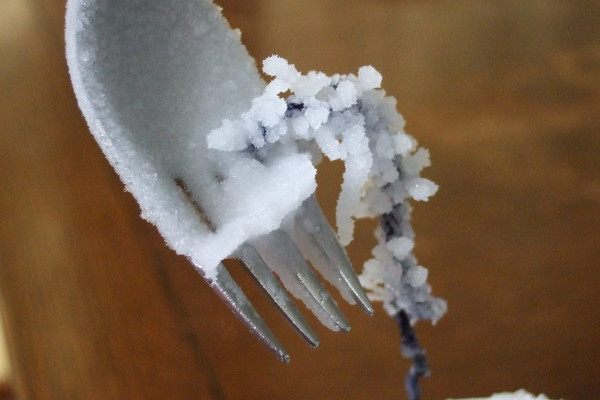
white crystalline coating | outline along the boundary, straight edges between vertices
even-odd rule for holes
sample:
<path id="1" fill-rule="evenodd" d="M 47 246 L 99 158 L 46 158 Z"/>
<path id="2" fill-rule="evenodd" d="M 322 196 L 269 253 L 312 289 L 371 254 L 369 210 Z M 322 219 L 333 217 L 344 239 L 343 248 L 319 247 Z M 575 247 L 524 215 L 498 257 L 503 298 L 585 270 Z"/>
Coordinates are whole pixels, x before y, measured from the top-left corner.
<path id="1" fill-rule="evenodd" d="M 127 187 L 139 203 L 143 217 L 155 224 L 169 246 L 187 257 L 210 279 L 220 261 L 230 256 L 239 245 L 278 228 L 315 190 L 315 166 L 321 153 L 333 160 L 342 159 L 346 166 L 336 213 L 339 239 L 347 245 L 353 237 L 354 218 L 381 215 L 396 221 L 390 237 L 379 228 L 374 260 L 367 262 L 361 281 L 390 310 L 407 309 L 412 318 L 437 319 L 445 309 L 445 303 L 431 298 L 422 267 L 417 267 L 412 252 L 397 244 L 388 249 L 385 243 L 399 235 L 412 240 L 408 199 L 426 200 L 438 187 L 418 175 L 430 158 L 404 130 L 404 120 L 396 111 L 396 101 L 380 89 L 381 75 L 372 67 L 361 67 L 357 74 L 327 76 L 319 71 L 302 74 L 286 61 L 276 56 L 266 58 L 262 69 L 274 78 L 267 86 L 261 79 L 250 56 L 240 42 L 240 33 L 231 29 L 211 0 L 187 2 L 132 0 L 69 0 L 67 4 L 66 33 L 67 60 L 77 100 L 93 135 Z M 280 96 L 289 90 L 293 94 L 285 100 Z"/>
<path id="2" fill-rule="evenodd" d="M 239 124 L 235 124 L 227 119 L 223 124 L 221 128 L 221 135 L 215 135 L 210 137 L 208 143 L 211 147 L 220 148 L 228 151 L 241 150 L 246 148 L 248 144 L 247 144 L 246 140 L 238 135 L 237 134 L 240 128 Z"/>
<path id="3" fill-rule="evenodd" d="M 402 159 L 402 167 L 406 174 L 412 176 L 416 175 L 425 167 L 430 166 L 431 163 L 429 153 L 427 149 L 420 148 L 413 154 L 408 155 Z"/>
<path id="4" fill-rule="evenodd" d="M 410 286 L 414 287 L 418 287 L 424 284 L 427 278 L 428 274 L 428 270 L 422 266 L 417 266 L 407 271 L 406 276 L 406 281 Z"/>
<path id="5" fill-rule="evenodd" d="M 294 67 L 278 56 L 272 56 L 263 61 L 263 72 L 274 77 L 263 94 L 254 100 L 250 109 L 235 120 L 224 120 L 222 126 L 208 135 L 208 147 L 221 150 L 230 150 L 244 141 L 258 148 L 278 142 L 283 135 L 288 135 L 294 140 L 314 140 L 324 155 L 333 160 L 344 159 L 346 167 L 336 214 L 339 238 L 342 244 L 346 245 L 351 241 L 354 227 L 353 217 L 360 208 L 360 202 L 365 193 L 365 186 L 372 171 L 373 153 L 370 148 L 370 133 L 381 129 L 377 124 L 381 122 L 379 107 L 382 102 L 369 97 L 368 92 L 376 90 L 381 82 L 381 75 L 372 67 L 364 67 L 359 70 L 359 76 L 349 75 L 338 75 L 331 77 L 319 72 L 310 72 L 304 76 Z M 289 89 L 293 94 L 287 101 L 289 105 L 298 105 L 289 109 L 279 105 L 282 100 L 280 94 Z M 389 135 L 385 149 L 387 158 L 392 159 L 394 155 L 393 135 Z M 239 137 L 232 136 L 231 126 L 239 128 Z M 278 104 L 277 107 L 259 108 L 259 104 Z M 230 139 L 223 143 L 223 137 Z M 393 173 L 391 179 L 398 177 Z"/>
<path id="6" fill-rule="evenodd" d="M 371 66 L 364 66 L 359 69 L 358 74 L 358 78 L 363 89 L 364 90 L 378 89 L 381 85 L 382 79 L 382 75 Z"/>
<path id="7" fill-rule="evenodd" d="M 551 400 L 543 394 L 541 394 L 536 396 L 528 392 L 523 389 L 513 392 L 507 392 L 495 394 L 490 397 L 482 398 L 477 398 L 461 399 L 464 400 Z M 447 400 L 452 400 L 451 398 Z"/>
<path id="8" fill-rule="evenodd" d="M 379 227 L 376 233 L 379 243 L 373 250 L 374 259 L 368 261 L 360 278 L 371 299 L 384 301 L 386 310 L 392 314 L 405 309 L 412 319 L 426 318 L 435 321 L 446 311 L 445 301 L 430 297 L 430 287 L 426 284 L 427 270 L 417 264 L 412 252 L 414 245 L 414 234 L 409 222 L 409 200 L 426 200 L 437 191 L 437 184 L 420 177 L 420 171 L 430 164 L 428 151 L 418 147 L 416 141 L 404 132 L 404 120 L 395 110 L 396 102 L 380 89 L 381 75 L 371 66 L 360 68 L 357 76 L 352 74 L 328 76 L 322 73 L 312 71 L 304 75 L 286 61 L 277 56 L 272 56 L 263 61 L 263 72 L 274 77 L 262 94 L 253 100 L 251 106 L 237 118 L 223 121 L 221 127 L 212 131 L 207 138 L 209 148 L 224 151 L 241 150 L 244 143 L 265 161 L 282 148 L 292 145 L 308 148 L 315 143 L 322 154 L 332 160 L 344 160 L 345 169 L 336 211 L 336 220 L 340 242 L 346 246 L 353 238 L 354 218 L 382 216 L 383 220 L 391 219 L 397 226 L 386 235 Z M 288 89 L 292 94 L 285 100 L 281 97 Z"/>
<path id="9" fill-rule="evenodd" d="M 397 154 L 399 154 L 402 156 L 406 156 L 413 146 L 413 142 L 410 137 L 402 135 L 395 135 L 392 139 L 392 144 Z"/>
<path id="10" fill-rule="evenodd" d="M 391 251 L 395 258 L 402 260 L 407 257 L 414 247 L 414 242 L 411 238 L 405 237 L 396 237 L 386 242 L 386 248 Z"/>
<path id="11" fill-rule="evenodd" d="M 263 72 L 270 76 L 275 76 L 280 77 L 280 82 L 296 82 L 300 78 L 300 74 L 294 66 L 290 66 L 288 62 L 284 59 L 279 57 L 269 57 L 263 61 Z"/>
<path id="12" fill-rule="evenodd" d="M 265 125 L 272 126 L 278 121 L 268 110 L 285 111 L 286 102 L 270 97 L 258 97 L 265 87 L 253 61 L 240 41 L 239 33 L 230 28 L 217 7 L 208 0 L 185 1 L 155 0 L 150 6 L 148 0 L 69 0 L 67 5 L 66 28 L 67 61 L 78 103 L 94 136 L 108 159 L 139 204 L 144 218 L 156 225 L 170 247 L 187 257 L 210 278 L 218 262 L 230 255 L 242 242 L 277 228 L 285 217 L 315 190 L 315 169 L 309 155 L 299 153 L 291 146 L 262 163 L 246 152 L 226 153 L 207 149 L 206 134 L 221 125 L 223 120 L 235 119 L 252 105 L 261 116 Z M 249 143 L 236 137 L 239 126 L 231 124 L 222 129 L 222 136 L 213 138 L 214 144 L 232 150 L 246 148 Z M 271 90 L 278 92 L 282 88 L 271 86 Z M 274 133 L 268 140 L 278 140 Z"/>
<path id="13" fill-rule="evenodd" d="M 407 181 L 405 186 L 408 192 L 413 199 L 421 201 L 427 201 L 430 196 L 434 195 L 438 188 L 436 184 L 429 180 L 424 178 L 415 178 Z"/>
<path id="14" fill-rule="evenodd" d="M 350 107 L 356 103 L 357 97 L 357 91 L 356 87 L 352 82 L 348 81 L 339 82 L 335 91 L 334 90 L 335 95 L 328 101 L 336 101 L 336 107 L 332 106 L 332 111 L 342 111 L 342 110 Z"/>

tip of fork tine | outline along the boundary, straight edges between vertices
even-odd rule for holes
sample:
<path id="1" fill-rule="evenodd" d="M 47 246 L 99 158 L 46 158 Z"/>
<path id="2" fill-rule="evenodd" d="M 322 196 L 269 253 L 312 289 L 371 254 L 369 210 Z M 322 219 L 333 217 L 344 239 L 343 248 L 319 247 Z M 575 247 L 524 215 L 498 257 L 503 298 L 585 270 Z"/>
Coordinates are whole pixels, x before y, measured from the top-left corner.
<path id="1" fill-rule="evenodd" d="M 354 272 L 346 269 L 341 269 L 340 274 L 346 283 L 347 286 L 351 289 L 352 295 L 355 300 L 359 305 L 364 312 L 369 315 L 373 315 L 374 311 L 373 307 L 356 276 Z"/>
<path id="2" fill-rule="evenodd" d="M 207 277 L 204 273 L 203 276 L 210 286 L 222 299 L 230 309 L 242 322 L 258 340 L 262 343 L 280 360 L 285 363 L 289 362 L 290 356 L 256 311 L 241 289 L 237 284 L 223 265 L 219 264 L 216 270 L 216 276 Z"/>
<path id="3" fill-rule="evenodd" d="M 350 324 L 329 294 L 312 273 L 309 273 L 308 269 L 297 273 L 297 279 L 301 282 L 317 304 L 324 310 L 331 319 L 337 328 L 341 331 L 349 332 L 351 328 Z"/>
<path id="4" fill-rule="evenodd" d="M 335 233 L 329 224 L 314 195 L 308 198 L 304 203 L 302 207 L 302 212 L 297 215 L 301 218 L 306 218 L 309 223 L 310 229 L 304 223 L 300 222 L 297 226 L 303 236 L 323 251 L 330 262 L 326 265 L 322 265 L 319 267 L 329 269 L 340 279 L 345 289 L 359 305 L 363 311 L 369 315 L 373 314 L 374 310 L 353 268 L 345 250 L 339 242 Z"/>
<path id="5" fill-rule="evenodd" d="M 276 355 L 279 360 L 284 363 L 289 363 L 290 361 L 290 357 L 288 353 L 284 350 L 281 352 L 277 352 Z"/>
<path id="6" fill-rule="evenodd" d="M 286 293 L 283 287 L 266 264 L 255 248 L 245 243 L 238 249 L 236 256 L 245 266 L 279 309 L 301 336 L 313 347 L 317 347 L 319 343 L 318 337 L 304 318 L 296 306 Z"/>
<path id="7" fill-rule="evenodd" d="M 276 230 L 255 240 L 254 244 L 269 267 L 275 270 L 283 281 L 285 286 L 301 300 L 325 326 L 337 331 L 350 331 L 350 325 L 333 299 L 307 263 L 300 250 L 290 236 L 282 230 Z"/>

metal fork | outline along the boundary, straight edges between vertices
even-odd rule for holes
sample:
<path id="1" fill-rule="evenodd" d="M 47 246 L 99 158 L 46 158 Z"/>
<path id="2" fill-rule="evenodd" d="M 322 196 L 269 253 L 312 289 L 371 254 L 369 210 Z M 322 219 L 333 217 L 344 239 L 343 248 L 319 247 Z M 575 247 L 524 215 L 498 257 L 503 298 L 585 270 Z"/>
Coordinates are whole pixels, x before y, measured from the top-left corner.
<path id="1" fill-rule="evenodd" d="M 294 218 L 292 232 L 287 232 L 281 229 L 275 231 L 250 243 L 246 243 L 235 253 L 235 257 L 243 263 L 295 329 L 304 337 L 311 346 L 316 347 L 319 343 L 316 335 L 288 295 L 271 270 L 276 270 L 279 276 L 286 286 L 295 288 L 295 295 L 301 298 L 312 309 L 323 324 L 336 331 L 350 331 L 350 325 L 330 295 L 320 282 L 305 260 L 304 255 L 312 259 L 316 269 L 348 299 L 353 298 L 368 315 L 373 314 L 373 309 L 354 272 L 345 251 L 338 241 L 313 195 L 304 202 Z M 283 362 L 289 362 L 289 355 L 256 311 L 224 266 L 219 264 L 216 279 L 206 279 L 211 288 L 224 300 L 234 314 L 246 325 L 249 330 Z M 295 243 L 299 243 L 304 250 L 304 254 Z"/>
<path id="2" fill-rule="evenodd" d="M 166 239 L 171 229 L 165 221 L 176 220 L 184 224 L 193 224 L 194 231 L 208 234 L 215 229 L 196 200 L 203 201 L 207 175 L 218 186 L 216 158 L 227 156 L 209 152 L 203 139 L 194 135 L 216 128 L 223 119 L 239 115 L 264 86 L 251 59 L 239 41 L 239 35 L 230 28 L 210 0 L 69 0 L 67 4 L 66 32 L 67 60 L 76 96 L 91 131 L 111 163 L 143 209 L 155 214 L 153 221 Z M 372 314 L 372 308 L 355 275 L 345 253 L 315 200 L 312 196 L 305 201 L 285 227 L 241 245 L 232 255 L 243 263 L 303 337 L 313 346 L 318 345 L 318 339 L 271 271 L 276 271 L 284 285 L 312 309 L 323 324 L 335 330 L 348 331 L 349 324 L 304 259 L 308 257 L 323 276 L 339 288 L 346 299 L 358 302 L 365 311 Z M 288 355 L 223 265 L 219 264 L 215 273 L 205 274 L 201 264 L 196 266 L 212 288 L 253 333 L 284 362 L 290 360 Z M 176 235 L 167 240 L 177 251 L 191 258 L 188 248 L 177 248 L 182 238 Z"/>

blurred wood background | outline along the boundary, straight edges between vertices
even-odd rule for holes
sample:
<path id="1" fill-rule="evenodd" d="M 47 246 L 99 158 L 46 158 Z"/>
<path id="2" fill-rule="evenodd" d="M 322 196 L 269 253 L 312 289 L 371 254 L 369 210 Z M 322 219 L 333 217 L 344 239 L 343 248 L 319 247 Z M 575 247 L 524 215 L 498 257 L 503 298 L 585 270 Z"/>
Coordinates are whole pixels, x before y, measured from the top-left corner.
<path id="1" fill-rule="evenodd" d="M 243 41 L 258 61 L 276 52 L 304 71 L 352 72 L 369 63 L 383 73 L 385 90 L 398 99 L 398 108 L 408 122 L 407 130 L 431 151 L 433 165 L 423 173 L 441 185 L 439 193 L 428 203 L 415 204 L 416 254 L 429 271 L 434 293 L 449 300 L 449 313 L 434 327 L 422 322 L 416 326 L 429 356 L 432 375 L 423 381 L 424 400 L 478 396 L 523 388 L 555 398 L 582 400 L 600 398 L 600 1 L 582 0 L 369 0 L 264 0 L 242 1 L 219 1 L 231 23 L 243 31 Z M 139 210 L 94 142 L 75 103 L 64 59 L 63 30 L 64 0 L 3 0 L 0 5 L 0 289 L 11 370 L 2 374 L 5 396 L 27 399 L 404 399 L 403 378 L 410 364 L 399 356 L 397 327 L 379 307 L 371 319 L 347 304 L 340 304 L 354 327 L 348 335 L 329 332 L 311 318 L 322 345 L 311 351 L 242 274 L 235 274 L 293 357 L 289 365 L 280 364 L 239 324 L 186 261 L 168 250 L 154 228 L 139 218 Z M 319 198 L 331 217 L 341 170 L 335 164 L 320 173 Z M 359 224 L 359 234 L 349 250 L 357 270 L 370 255 L 372 222 Z"/>

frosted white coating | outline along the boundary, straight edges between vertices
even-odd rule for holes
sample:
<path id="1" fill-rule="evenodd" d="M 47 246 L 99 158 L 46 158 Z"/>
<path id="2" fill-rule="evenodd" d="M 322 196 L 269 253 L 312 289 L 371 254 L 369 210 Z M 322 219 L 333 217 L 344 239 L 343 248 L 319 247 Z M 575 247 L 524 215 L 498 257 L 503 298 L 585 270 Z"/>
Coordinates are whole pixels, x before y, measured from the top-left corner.
<path id="1" fill-rule="evenodd" d="M 208 0 L 185 2 L 169 0 L 68 0 L 66 31 L 67 61 L 77 99 L 93 135 L 127 187 L 139 203 L 143 217 L 156 225 L 169 246 L 186 257 L 210 279 L 221 259 L 230 257 L 241 244 L 259 237 L 278 228 L 315 190 L 315 165 L 322 156 L 346 162 L 336 214 L 339 239 L 344 246 L 352 240 L 355 218 L 380 216 L 399 221 L 392 232 L 377 231 L 379 244 L 374 251 L 375 260 L 368 262 L 361 278 L 373 299 L 382 299 L 388 312 L 406 309 L 412 318 L 438 319 L 445 309 L 445 302 L 431 297 L 424 268 L 417 266 L 412 253 L 413 233 L 409 221 L 409 200 L 426 200 L 438 190 L 436 184 L 419 176 L 422 168 L 430 164 L 428 151 L 418 148 L 416 140 L 404 132 L 404 119 L 397 113 L 395 101 L 380 88 L 382 77 L 372 66 L 361 67 L 356 74 L 330 76 L 314 71 L 303 74 L 281 57 L 271 56 L 263 62 L 263 71 L 274 78 L 267 84 L 262 81 L 249 54 L 240 42 L 240 33 L 230 28 L 217 7 Z M 282 93 L 293 93 L 284 100 Z"/>
<path id="2" fill-rule="evenodd" d="M 224 119 L 220 127 L 207 134 L 208 148 L 225 152 L 250 151 L 262 160 L 269 160 L 271 156 L 290 146 L 314 150 L 314 143 L 322 154 L 332 160 L 344 160 L 345 169 L 336 211 L 336 220 L 340 242 L 346 246 L 352 240 L 355 218 L 376 217 L 398 219 L 399 227 L 385 235 L 379 227 L 377 234 L 379 243 L 373 251 L 375 259 L 367 262 L 360 281 L 369 291 L 371 300 L 383 300 L 387 311 L 395 314 L 401 309 L 406 310 L 413 320 L 424 318 L 436 321 L 447 309 L 444 301 L 431 297 L 430 288 L 426 282 L 427 270 L 417 264 L 412 252 L 414 245 L 414 234 L 409 223 L 409 200 L 426 200 L 437 191 L 437 185 L 427 179 L 420 177 L 421 170 L 430 164 L 428 150 L 418 147 L 416 140 L 404 132 L 405 121 L 396 111 L 396 102 L 381 89 L 381 75 L 371 66 L 361 67 L 357 75 L 349 74 L 328 76 L 321 72 L 311 71 L 304 75 L 285 60 L 277 56 L 271 56 L 263 61 L 263 71 L 272 77 L 262 94 L 252 100 L 251 106 L 236 119 Z M 284 99 L 282 93 L 290 91 L 290 95 Z"/>
<path id="3" fill-rule="evenodd" d="M 534 395 L 528 392 L 523 389 L 521 389 L 515 392 L 507 392 L 495 394 L 490 397 L 482 398 L 478 398 L 462 399 L 465 400 L 551 400 L 543 394 L 538 395 Z M 452 400 L 451 398 L 447 400 Z"/>
<path id="4" fill-rule="evenodd" d="M 386 242 L 385 246 L 387 250 L 391 251 L 395 258 L 399 259 L 403 259 L 407 257 L 414 247 L 414 242 L 411 238 L 405 237 L 396 237 Z"/>
<path id="5" fill-rule="evenodd" d="M 216 6 L 207 0 L 187 1 L 157 0 L 152 2 L 136 0 L 68 0 L 66 26 L 67 60 L 77 100 L 91 131 L 108 159 L 139 204 L 144 218 L 156 225 L 170 247 L 187 257 L 209 277 L 220 260 L 228 257 L 243 241 L 277 228 L 285 216 L 315 190 L 315 169 L 308 155 L 300 154 L 292 148 L 272 156 L 267 162 L 260 162 L 249 153 L 225 153 L 206 149 L 206 134 L 221 124 L 222 120 L 239 116 L 265 88 L 253 61 L 240 41 L 239 33 L 231 29 Z M 257 109 L 269 109 L 273 104 L 257 104 Z"/>
<path id="6" fill-rule="evenodd" d="M 428 270 L 422 266 L 416 266 L 406 272 L 406 280 L 409 285 L 413 287 L 419 287 L 424 284 L 427 278 L 428 274 Z"/>
<path id="7" fill-rule="evenodd" d="M 234 120 L 224 120 L 220 128 L 213 131 L 208 135 L 208 147 L 225 151 L 242 150 L 250 146 L 259 149 L 266 145 L 277 143 L 285 135 L 288 141 L 314 140 L 325 156 L 332 160 L 345 160 L 345 171 L 336 213 L 339 239 L 346 246 L 352 239 L 354 226 L 353 217 L 362 216 L 372 207 L 373 214 L 380 214 L 392 205 L 382 196 L 377 196 L 377 190 L 367 193 L 367 181 L 375 176 L 377 187 L 398 180 L 398 171 L 392 161 L 397 154 L 405 156 L 407 174 L 416 177 L 421 169 L 429 164 L 429 156 L 426 150 L 420 149 L 410 156 L 409 152 L 417 143 L 401 130 L 404 122 L 395 110 L 394 100 L 385 96 L 384 92 L 378 88 L 381 83 L 381 75 L 371 66 L 360 68 L 358 74 L 328 76 L 320 72 L 312 71 L 305 75 L 299 73 L 295 67 L 279 56 L 272 56 L 263 61 L 263 71 L 274 78 L 267 86 L 262 95 L 252 100 L 251 108 Z M 405 192 L 417 200 L 425 200 L 437 191 L 437 186 L 424 178 L 405 180 Z M 288 90 L 293 93 L 286 101 L 279 95 Z M 374 156 L 378 162 L 373 166 Z"/>

